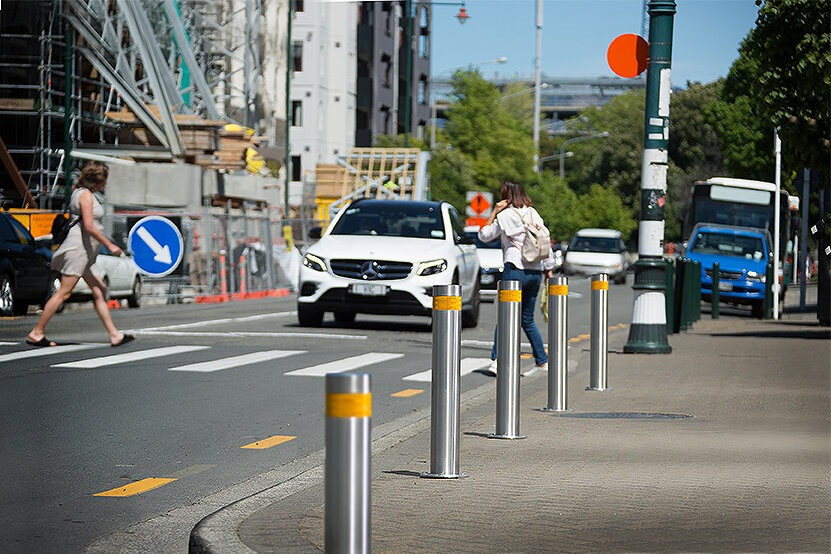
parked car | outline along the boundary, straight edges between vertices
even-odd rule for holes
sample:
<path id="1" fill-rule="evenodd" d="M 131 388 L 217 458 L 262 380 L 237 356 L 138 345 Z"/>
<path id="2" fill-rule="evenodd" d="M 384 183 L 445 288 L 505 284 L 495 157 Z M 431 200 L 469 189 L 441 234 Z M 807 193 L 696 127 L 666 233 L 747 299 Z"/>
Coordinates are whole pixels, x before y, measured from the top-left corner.
<path id="1" fill-rule="evenodd" d="M 0 213 L 0 316 L 25 315 L 30 304 L 43 304 L 55 291 L 54 285 L 55 275 L 50 266 L 52 254 L 47 242 L 36 241 L 25 227 L 12 217 L 4 213 Z"/>
<path id="2" fill-rule="evenodd" d="M 772 240 L 767 230 L 750 228 L 704 224 L 699 224 L 694 229 L 691 235 L 687 252 L 687 258 L 701 263 L 701 290 L 702 300 L 712 302 L 713 273 L 713 264 L 717 262 L 719 266 L 719 293 L 720 301 L 740 305 L 751 305 L 753 317 L 763 317 L 766 268 L 772 257 Z"/>
<path id="3" fill-rule="evenodd" d="M 483 299 L 495 300 L 497 292 L 497 286 L 502 277 L 503 269 L 503 256 L 499 239 L 489 243 L 485 243 L 478 238 L 478 234 L 479 226 L 468 226 L 464 228 L 466 236 L 473 240 L 476 247 L 476 251 L 481 270 L 480 281 L 480 293 Z"/>
<path id="4" fill-rule="evenodd" d="M 572 238 L 564 257 L 563 272 L 567 275 L 583 275 L 588 276 L 600 273 L 606 273 L 616 284 L 624 284 L 630 265 L 630 257 L 620 232 L 615 230 L 589 228 L 578 231 Z"/>
<path id="5" fill-rule="evenodd" d="M 142 295 L 142 278 L 136 265 L 129 254 L 123 253 L 119 256 L 112 255 L 106 247 L 102 245 L 95 263 L 99 271 L 100 276 L 106 287 L 108 299 L 126 299 L 130 308 L 140 307 Z M 70 301 L 88 299 L 92 294 L 91 289 L 82 278 L 73 289 Z"/>
<path id="6" fill-rule="evenodd" d="M 357 313 L 431 316 L 433 302 L 432 295 L 433 285 L 460 284 L 462 299 L 462 326 L 472 327 L 478 324 L 480 297 L 480 267 L 473 240 L 465 235 L 463 222 L 454 208 L 446 202 L 368 199 L 359 199 L 342 208 L 319 240 L 308 249 L 302 259 L 299 275 L 298 320 L 303 326 L 320 326 L 325 312 L 333 312 L 336 321 L 344 323 L 353 321 Z M 321 236 L 319 227 L 313 235 Z"/>

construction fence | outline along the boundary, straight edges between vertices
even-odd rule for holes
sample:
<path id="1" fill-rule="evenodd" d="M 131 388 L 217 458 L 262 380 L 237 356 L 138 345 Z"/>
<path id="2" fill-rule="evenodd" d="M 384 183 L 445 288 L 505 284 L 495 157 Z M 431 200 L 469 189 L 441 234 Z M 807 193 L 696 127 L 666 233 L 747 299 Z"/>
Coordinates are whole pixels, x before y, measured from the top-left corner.
<path id="1" fill-rule="evenodd" d="M 296 289 L 300 262 L 310 228 L 325 226 L 327 222 L 313 219 L 286 219 L 270 217 L 269 210 L 248 210 L 244 206 L 234 209 L 205 208 L 197 212 L 115 211 L 108 213 L 105 222 L 105 231 L 126 250 L 130 229 L 144 217 L 151 215 L 165 217 L 178 227 L 182 235 L 184 250 L 181 262 L 171 273 L 163 277 L 143 277 L 143 303 L 223 302 L 228 300 L 283 295 Z"/>

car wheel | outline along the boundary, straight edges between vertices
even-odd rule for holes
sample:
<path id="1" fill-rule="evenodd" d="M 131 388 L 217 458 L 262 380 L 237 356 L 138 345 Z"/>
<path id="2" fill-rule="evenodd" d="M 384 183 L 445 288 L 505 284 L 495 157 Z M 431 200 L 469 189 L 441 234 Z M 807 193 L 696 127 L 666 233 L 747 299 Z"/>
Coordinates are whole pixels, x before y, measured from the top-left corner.
<path id="1" fill-rule="evenodd" d="M 480 276 L 477 275 L 476 283 L 469 307 L 462 312 L 462 328 L 469 328 L 476 327 L 478 324 L 481 300 L 480 289 Z"/>
<path id="2" fill-rule="evenodd" d="M 760 319 L 764 317 L 764 301 L 759 301 L 751 304 L 751 313 L 752 317 Z"/>
<path id="3" fill-rule="evenodd" d="M 323 316 L 323 312 L 313 306 L 298 304 L 297 309 L 298 321 L 301 326 L 314 327 L 318 327 L 322 324 Z"/>
<path id="4" fill-rule="evenodd" d="M 336 311 L 334 315 L 335 320 L 339 323 L 350 323 L 354 322 L 356 317 L 356 313 L 352 312 Z"/>
<path id="5" fill-rule="evenodd" d="M 13 286 L 9 277 L 5 274 L 0 277 L 0 316 L 10 316 L 13 314 L 14 296 Z"/>
<path id="6" fill-rule="evenodd" d="M 625 284 L 626 282 L 626 273 L 624 272 L 614 279 L 614 283 L 620 285 Z"/>
<path id="7" fill-rule="evenodd" d="M 140 278 L 136 277 L 132 287 L 131 295 L 127 298 L 128 306 L 131 308 L 136 308 L 140 307 L 141 303 L 142 293 L 142 283 Z"/>

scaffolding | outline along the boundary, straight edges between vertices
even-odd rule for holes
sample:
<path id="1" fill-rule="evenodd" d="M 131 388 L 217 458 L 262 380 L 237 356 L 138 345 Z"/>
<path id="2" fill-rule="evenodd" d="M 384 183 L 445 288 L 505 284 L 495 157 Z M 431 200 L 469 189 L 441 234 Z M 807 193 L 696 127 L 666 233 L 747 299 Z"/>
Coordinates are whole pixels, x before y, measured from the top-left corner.
<path id="1" fill-rule="evenodd" d="M 117 155 L 120 148 L 127 150 L 124 155 L 137 159 L 183 159 L 187 153 L 187 137 L 183 140 L 183 122 L 207 121 L 217 128 L 219 124 L 234 123 L 252 128 L 257 135 L 266 120 L 268 131 L 274 133 L 275 118 L 262 109 L 260 81 L 265 77 L 261 61 L 263 11 L 286 0 L 4 0 L 0 28 L 0 132 L 30 193 L 42 207 L 51 207 L 63 197 L 69 165 L 62 156 L 87 147 L 106 147 L 108 155 Z M 8 167 L 0 167 L 0 205 L 15 205 L 22 202 Z M 144 134 L 137 139 L 124 131 L 141 127 Z"/>

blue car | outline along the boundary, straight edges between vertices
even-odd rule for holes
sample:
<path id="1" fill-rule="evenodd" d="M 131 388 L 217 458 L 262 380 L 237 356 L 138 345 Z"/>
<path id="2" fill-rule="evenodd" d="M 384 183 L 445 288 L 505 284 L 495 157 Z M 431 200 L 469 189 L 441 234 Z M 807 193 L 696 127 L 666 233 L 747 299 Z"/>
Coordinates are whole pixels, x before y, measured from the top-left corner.
<path id="1" fill-rule="evenodd" d="M 713 278 L 713 264 L 717 262 L 719 266 L 719 284 L 720 302 L 751 306 L 754 317 L 762 317 L 765 293 L 766 268 L 772 257 L 772 241 L 768 231 L 760 229 L 700 224 L 693 230 L 687 251 L 687 258 L 701 263 L 701 293 L 703 300 L 710 302 L 712 298 Z"/>

